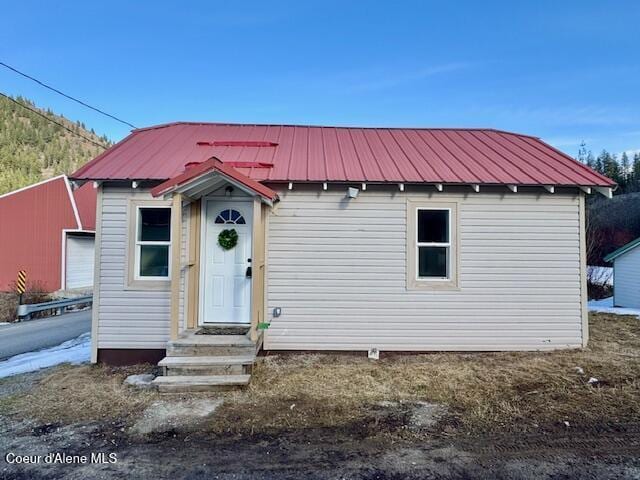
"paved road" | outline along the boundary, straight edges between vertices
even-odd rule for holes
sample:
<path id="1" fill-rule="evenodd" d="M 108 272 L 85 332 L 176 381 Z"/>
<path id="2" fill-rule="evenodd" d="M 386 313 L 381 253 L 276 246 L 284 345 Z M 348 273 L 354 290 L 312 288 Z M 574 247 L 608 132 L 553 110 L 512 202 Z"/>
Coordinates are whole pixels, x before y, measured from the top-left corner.
<path id="1" fill-rule="evenodd" d="M 64 315 L 28 321 L 7 325 L 0 325 L 0 360 L 18 354 L 58 345 L 91 330 L 91 309 L 84 311 L 64 314 Z"/>

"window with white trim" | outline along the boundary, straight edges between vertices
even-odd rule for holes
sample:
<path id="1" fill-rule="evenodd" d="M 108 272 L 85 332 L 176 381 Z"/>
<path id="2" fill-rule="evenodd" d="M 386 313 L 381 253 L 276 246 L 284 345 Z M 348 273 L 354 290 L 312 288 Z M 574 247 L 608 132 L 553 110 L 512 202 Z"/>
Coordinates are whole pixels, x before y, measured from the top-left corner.
<path id="1" fill-rule="evenodd" d="M 458 271 L 459 265 L 458 226 L 458 203 L 453 201 L 445 202 L 426 199 L 407 199 L 407 233 L 406 237 L 407 253 L 406 284 L 408 290 L 459 290 Z"/>
<path id="2" fill-rule="evenodd" d="M 168 280 L 170 276 L 171 238 L 171 206 L 137 206 L 136 211 L 135 260 L 135 280 Z"/>
<path id="3" fill-rule="evenodd" d="M 416 280 L 451 280 L 451 208 L 427 208 L 417 207 L 416 212 Z"/>

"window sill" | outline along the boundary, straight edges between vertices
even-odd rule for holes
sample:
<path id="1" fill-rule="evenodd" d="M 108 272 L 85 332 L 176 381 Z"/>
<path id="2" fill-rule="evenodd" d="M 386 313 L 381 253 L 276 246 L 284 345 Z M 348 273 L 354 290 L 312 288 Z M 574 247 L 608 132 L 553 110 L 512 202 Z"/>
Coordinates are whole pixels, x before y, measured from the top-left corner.
<path id="1" fill-rule="evenodd" d="M 422 291 L 460 291 L 459 286 L 455 280 L 413 280 L 409 279 L 407 283 L 407 290 Z"/>
<path id="2" fill-rule="evenodd" d="M 134 290 L 143 291 L 147 290 L 156 291 L 170 291 L 171 285 L 170 278 L 165 280 L 132 280 L 128 282 L 124 289 L 127 290 Z"/>

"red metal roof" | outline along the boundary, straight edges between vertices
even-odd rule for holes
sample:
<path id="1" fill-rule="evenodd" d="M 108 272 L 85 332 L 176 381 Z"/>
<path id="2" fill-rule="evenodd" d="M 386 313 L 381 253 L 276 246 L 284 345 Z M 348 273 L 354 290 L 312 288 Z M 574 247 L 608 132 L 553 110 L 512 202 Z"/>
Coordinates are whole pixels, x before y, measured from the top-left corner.
<path id="1" fill-rule="evenodd" d="M 204 161 L 212 157 L 244 167 L 236 169 L 256 181 L 293 182 L 404 182 L 411 183 L 549 185 L 615 186 L 613 181 L 599 174 L 535 137 L 490 129 L 365 128 L 205 123 L 174 123 L 134 130 L 129 136 L 78 170 L 72 177 L 83 180 L 166 180 L 182 173 L 185 163 Z"/>
<path id="2" fill-rule="evenodd" d="M 276 192 L 256 181 L 242 174 L 236 169 L 230 165 L 226 165 L 215 157 L 204 162 L 192 166 L 179 175 L 168 180 L 157 186 L 151 190 L 151 194 L 155 197 L 160 196 L 172 190 L 176 187 L 188 184 L 202 176 L 212 172 L 216 172 L 227 178 L 239 183 L 258 195 L 263 197 L 270 201 L 274 201 L 277 197 Z"/>

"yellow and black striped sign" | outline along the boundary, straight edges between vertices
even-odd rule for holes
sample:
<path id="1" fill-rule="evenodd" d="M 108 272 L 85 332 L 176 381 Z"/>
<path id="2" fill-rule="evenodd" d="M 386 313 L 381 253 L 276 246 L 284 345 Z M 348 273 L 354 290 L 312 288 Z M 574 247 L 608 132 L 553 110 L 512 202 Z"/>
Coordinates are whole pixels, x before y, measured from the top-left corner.
<path id="1" fill-rule="evenodd" d="M 22 294 L 25 293 L 26 289 L 26 271 L 24 270 L 20 270 L 17 275 L 16 286 L 16 290 L 18 294 Z"/>

